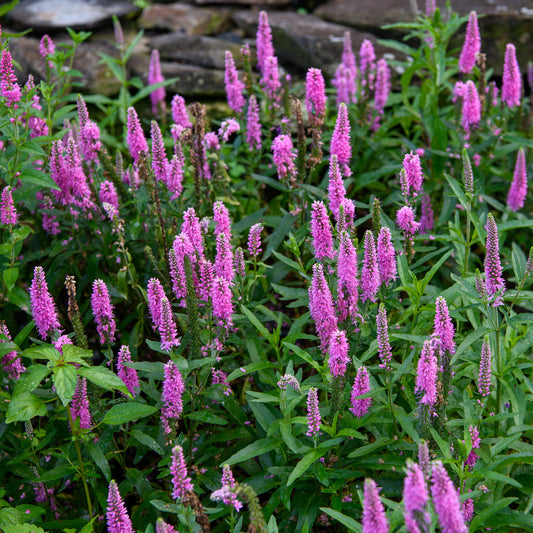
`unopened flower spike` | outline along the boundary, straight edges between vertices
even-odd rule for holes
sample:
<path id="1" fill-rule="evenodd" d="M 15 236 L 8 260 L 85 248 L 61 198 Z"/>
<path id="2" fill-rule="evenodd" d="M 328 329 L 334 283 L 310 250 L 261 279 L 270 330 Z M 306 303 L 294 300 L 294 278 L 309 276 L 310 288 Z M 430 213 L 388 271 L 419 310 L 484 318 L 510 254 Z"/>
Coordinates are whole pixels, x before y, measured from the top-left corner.
<path id="1" fill-rule="evenodd" d="M 115 480 L 111 480 L 109 487 L 106 516 L 108 531 L 110 533 L 134 533 L 131 521 L 126 508 L 119 492 L 117 484 Z"/>
<path id="2" fill-rule="evenodd" d="M 358 370 L 353 385 L 351 393 L 351 403 L 352 407 L 349 409 L 353 415 L 359 418 L 367 414 L 372 404 L 372 398 L 357 398 L 364 394 L 369 393 L 371 389 L 370 384 L 370 377 L 367 368 L 362 365 Z"/>
<path id="3" fill-rule="evenodd" d="M 315 387 L 310 388 L 308 393 L 307 408 L 308 427 L 307 436 L 315 437 L 319 433 L 320 427 L 321 416 L 320 416 L 318 399 L 317 390 Z"/>

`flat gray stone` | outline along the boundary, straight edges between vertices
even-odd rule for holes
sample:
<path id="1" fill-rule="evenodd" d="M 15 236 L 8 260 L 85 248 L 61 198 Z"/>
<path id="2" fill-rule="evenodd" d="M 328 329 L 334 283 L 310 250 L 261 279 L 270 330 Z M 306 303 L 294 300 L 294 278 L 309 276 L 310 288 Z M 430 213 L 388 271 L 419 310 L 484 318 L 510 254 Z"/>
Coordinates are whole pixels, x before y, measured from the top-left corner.
<path id="1" fill-rule="evenodd" d="M 210 8 L 198 7 L 182 2 L 178 2 L 170 4 L 153 4 L 144 9 L 138 24 L 145 29 L 152 29 L 172 31 L 179 31 L 188 35 L 211 35 L 222 32 L 229 27 L 230 17 L 230 10 L 222 8 Z"/>
<path id="2" fill-rule="evenodd" d="M 233 4 L 238 5 L 259 6 L 263 7 L 270 6 L 286 6 L 292 3 L 292 0 L 232 0 L 229 3 L 228 0 L 193 0 L 195 4 L 200 5 L 210 4 L 212 5 L 217 4 L 224 5 Z"/>
<path id="3" fill-rule="evenodd" d="M 225 51 L 229 50 L 232 54 L 236 63 L 240 60 L 240 46 L 236 44 L 220 39 L 196 35 L 187 35 L 180 32 L 173 32 L 154 37 L 150 41 L 151 48 L 159 49 L 161 60 L 173 60 L 182 63 L 190 64 L 208 68 L 214 68 L 225 69 Z"/>
<path id="4" fill-rule="evenodd" d="M 22 0 L 13 10 L 8 13 L 8 17 L 14 21 L 25 26 L 45 30 L 51 30 L 69 27 L 75 29 L 91 29 L 111 20 L 112 15 L 125 16 L 138 10 L 132 3 L 126 0 Z"/>

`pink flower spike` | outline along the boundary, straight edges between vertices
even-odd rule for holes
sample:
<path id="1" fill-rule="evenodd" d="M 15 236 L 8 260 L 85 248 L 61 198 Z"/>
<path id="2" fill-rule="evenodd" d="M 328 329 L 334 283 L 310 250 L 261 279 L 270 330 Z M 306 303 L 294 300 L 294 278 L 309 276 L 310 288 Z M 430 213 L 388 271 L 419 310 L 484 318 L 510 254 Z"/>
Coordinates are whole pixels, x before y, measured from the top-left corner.
<path id="1" fill-rule="evenodd" d="M 496 298 L 492 306 L 498 306 L 503 304 L 503 295 L 505 291 L 505 282 L 502 276 L 502 268 L 499 253 L 499 249 L 498 230 L 492 213 L 489 213 L 487 221 L 486 255 L 484 263 L 485 275 L 485 287 L 488 299 Z"/>
<path id="2" fill-rule="evenodd" d="M 528 188 L 528 182 L 526 166 L 526 161 L 524 149 L 521 147 L 518 152 L 514 171 L 513 180 L 508 193 L 507 204 L 512 211 L 516 211 L 523 208 Z"/>
<path id="3" fill-rule="evenodd" d="M 326 351 L 332 334 L 337 328 L 337 321 L 332 296 L 325 277 L 322 264 L 313 264 L 313 277 L 309 291 L 309 308 L 311 316 L 315 322 L 317 334 L 320 339 L 322 350 Z"/>
<path id="4" fill-rule="evenodd" d="M 168 190 L 172 193 L 171 201 L 176 200 L 180 196 L 183 189 L 183 181 L 185 164 L 185 160 L 180 142 L 175 145 L 175 152 L 169 164 L 166 182 Z"/>
<path id="5" fill-rule="evenodd" d="M 182 396 L 185 390 L 184 382 L 181 374 L 172 360 L 169 360 L 164 369 L 164 377 L 162 393 L 162 398 L 164 405 L 161 410 L 161 420 L 163 428 L 165 434 L 170 434 L 172 430 L 169 423 L 170 419 L 174 419 L 177 423 L 183 411 L 183 407 Z"/>
<path id="6" fill-rule="evenodd" d="M 380 304 L 376 319 L 377 327 L 378 353 L 382 363 L 379 366 L 386 369 L 393 370 L 388 366 L 392 358 L 392 350 L 389 339 L 387 314 L 384 305 Z"/>
<path id="7" fill-rule="evenodd" d="M 420 224 L 414 220 L 414 213 L 411 207 L 407 206 L 403 206 L 397 213 L 396 221 L 398 225 L 406 234 L 406 238 L 412 238 L 419 230 Z"/>
<path id="8" fill-rule="evenodd" d="M 337 305 L 340 322 L 349 317 L 354 324 L 358 313 L 358 289 L 359 285 L 358 276 L 358 267 L 357 252 L 347 233 L 343 231 L 340 237 L 340 242 L 337 263 Z"/>
<path id="9" fill-rule="evenodd" d="M 264 11 L 259 12 L 259 19 L 258 28 L 256 36 L 257 61 L 257 65 L 260 72 L 264 70 L 267 58 L 274 55 L 274 50 L 272 42 L 272 35 L 268 19 L 268 14 Z"/>
<path id="10" fill-rule="evenodd" d="M 379 490 L 374 480 L 367 478 L 364 485 L 363 515 L 362 518 L 362 533 L 389 533 L 389 524 L 385 512 L 383 504 L 380 499 L 379 494 Z"/>
<path id="11" fill-rule="evenodd" d="M 434 215 L 432 207 L 431 202 L 430 196 L 426 194 L 422 197 L 421 206 L 421 210 L 420 225 L 419 229 L 420 233 L 424 234 L 425 233 L 430 234 L 434 227 Z"/>
<path id="12" fill-rule="evenodd" d="M 349 166 L 351 155 L 350 132 L 350 124 L 348 116 L 348 112 L 346 104 L 342 103 L 339 106 L 335 127 L 332 135 L 330 151 L 332 155 L 336 155 L 340 166 L 342 167 L 345 177 L 349 177 L 351 173 Z"/>
<path id="13" fill-rule="evenodd" d="M 384 226 L 380 230 L 377 243 L 377 253 L 379 274 L 381 283 L 385 283 L 387 285 L 396 278 L 397 271 L 396 254 L 392 243 L 390 229 Z"/>
<path id="14" fill-rule="evenodd" d="M 159 328 L 161 324 L 161 311 L 162 313 L 161 302 L 165 294 L 163 287 L 160 281 L 155 278 L 151 278 L 148 283 L 147 293 L 149 310 L 152 321 L 152 328 L 155 330 Z"/>
<path id="15" fill-rule="evenodd" d="M 133 527 L 125 506 L 119 492 L 118 486 L 114 480 L 112 480 L 109 485 L 109 489 L 106 514 L 108 533 L 134 533 Z"/>
<path id="16" fill-rule="evenodd" d="M 338 156 L 334 154 L 330 156 L 329 175 L 329 180 L 328 191 L 329 207 L 337 221 L 338 219 L 339 209 L 345 198 L 346 192 L 342 175 L 338 163 Z"/>
<path id="17" fill-rule="evenodd" d="M 11 191 L 13 189 L 9 186 L 5 186 L 1 193 L 0 206 L 0 223 L 7 225 L 15 225 L 18 219 L 18 215 L 14 204 Z"/>
<path id="18" fill-rule="evenodd" d="M 39 46 L 39 55 L 44 59 L 46 59 L 48 55 L 52 56 L 55 52 L 55 46 L 53 41 L 49 35 L 45 34 L 41 38 Z M 49 68 L 53 68 L 53 62 L 49 59 L 48 64 Z"/>
<path id="19" fill-rule="evenodd" d="M 226 278 L 216 276 L 212 282 L 211 296 L 213 308 L 213 315 L 219 324 L 227 329 L 231 327 L 232 323 L 233 308 L 232 299 L 232 293 L 230 283 Z"/>
<path id="20" fill-rule="evenodd" d="M 423 512 L 429 500 L 429 495 L 424 474 L 420 466 L 417 463 L 407 462 L 407 473 L 404 480 L 403 499 L 406 512 L 412 514 L 418 512 Z"/>
<path id="21" fill-rule="evenodd" d="M 360 73 L 362 88 L 362 93 L 363 95 L 373 91 L 376 65 L 376 57 L 374 48 L 372 42 L 367 39 L 364 39 L 361 45 L 359 54 L 360 58 Z"/>
<path id="22" fill-rule="evenodd" d="M 435 348 L 433 340 L 426 340 L 423 345 L 418 364 L 417 371 L 417 375 L 415 389 L 415 393 L 421 393 L 420 403 L 425 405 L 432 406 L 436 403 L 437 397 L 437 359 L 435 355 Z"/>
<path id="23" fill-rule="evenodd" d="M 151 166 L 157 181 L 167 182 L 167 178 L 169 167 L 169 163 L 166 155 L 162 133 L 156 121 L 151 121 L 151 130 L 152 148 L 151 152 L 152 156 L 152 161 Z"/>
<path id="24" fill-rule="evenodd" d="M 465 39 L 459 60 L 459 70 L 463 73 L 469 73 L 474 67 L 477 59 L 477 55 L 481 52 L 481 41 L 476 11 L 471 11 L 466 29 Z"/>
<path id="25" fill-rule="evenodd" d="M 273 160 L 278 172 L 278 178 L 281 180 L 286 180 L 292 183 L 296 177 L 296 167 L 294 163 L 295 155 L 291 138 L 287 135 L 283 134 L 278 136 L 274 139 L 272 144 Z"/>
<path id="26" fill-rule="evenodd" d="M 188 491 L 192 491 L 194 487 L 189 476 L 188 475 L 182 447 L 180 446 L 175 446 L 172 451 L 172 461 L 170 469 L 172 476 L 173 490 L 172 497 L 177 500 L 184 497 Z"/>
<path id="27" fill-rule="evenodd" d="M 351 393 L 351 403 L 352 407 L 348 410 L 356 417 L 360 418 L 367 414 L 372 404 L 372 398 L 358 398 L 358 397 L 371 391 L 369 374 L 367 368 L 363 366 L 358 369 L 356 377 L 354 381 Z"/>
<path id="28" fill-rule="evenodd" d="M 446 300 L 440 295 L 436 300 L 435 307 L 436 305 L 434 324 L 433 336 L 437 344 L 441 350 L 447 352 L 449 356 L 455 354 L 455 348 L 456 348 L 454 340 L 455 331 L 449 312 Z"/>
<path id="29" fill-rule="evenodd" d="M 1 365 L 3 370 L 12 380 L 17 381 L 22 373 L 25 372 L 26 368 L 22 363 L 21 358 L 17 356 L 17 351 L 11 351 L 2 356 L 1 361 Z M 8 328 L 4 322 L 0 322 L 0 333 L 6 336 L 7 340 L 0 340 L 0 347 L 3 342 L 11 342 L 11 337 Z"/>
<path id="30" fill-rule="evenodd" d="M 311 223 L 311 232 L 313 240 L 313 245 L 315 253 L 315 257 L 319 262 L 326 258 L 333 258 L 335 254 L 333 247 L 333 238 L 329 219 L 325 205 L 320 201 L 315 201 L 312 206 Z"/>
<path id="31" fill-rule="evenodd" d="M 152 50 L 149 66 L 148 81 L 149 85 L 161 83 L 165 81 L 161 71 L 160 57 L 158 49 Z M 166 94 L 165 88 L 162 86 L 155 89 L 150 93 L 150 97 L 152 105 L 152 111 L 155 115 L 159 114 L 164 115 L 166 108 L 165 100 Z"/>
<path id="32" fill-rule="evenodd" d="M 481 356 L 479 372 L 478 391 L 481 396 L 485 397 L 490 395 L 491 382 L 491 372 L 492 356 L 490 346 L 485 340 L 482 345 L 481 352 Z"/>
<path id="33" fill-rule="evenodd" d="M 136 111 L 133 107 L 129 107 L 127 113 L 127 142 L 130 154 L 135 163 L 138 162 L 141 152 L 148 152 L 148 146 Z"/>
<path id="34" fill-rule="evenodd" d="M 167 351 L 171 351 L 173 347 L 180 345 L 180 341 L 177 337 L 177 331 L 173 316 L 171 305 L 167 297 L 163 296 L 161 300 L 161 321 L 159 326 L 159 330 L 161 338 L 161 348 Z"/>
<path id="35" fill-rule="evenodd" d="M 49 292 L 43 268 L 40 266 L 34 267 L 34 275 L 30 291 L 31 308 L 33 317 L 41 338 L 45 340 L 49 333 L 53 330 L 59 330 L 61 327 L 57 317 L 57 311 L 53 300 Z"/>
<path id="36" fill-rule="evenodd" d="M 522 86 L 522 78 L 516 56 L 516 50 L 514 45 L 509 43 L 506 48 L 504 63 L 501 98 L 506 103 L 508 107 L 512 108 L 520 105 Z"/>
<path id="37" fill-rule="evenodd" d="M 376 253 L 375 241 L 372 231 L 367 230 L 365 234 L 364 245 L 364 256 L 361 277 L 362 301 L 369 300 L 375 302 L 376 298 L 381 282 L 379 270 Z"/>
<path id="38" fill-rule="evenodd" d="M 78 376 L 76 387 L 70 405 L 72 419 L 75 420 L 79 418 L 79 425 L 80 429 L 90 429 L 92 425 L 92 420 L 89 408 L 89 401 L 87 393 L 87 386 L 86 377 L 80 379 Z"/>
<path id="39" fill-rule="evenodd" d="M 236 483 L 229 465 L 224 465 L 223 470 L 221 481 L 222 486 L 231 489 L 235 487 Z M 223 499 L 224 504 L 233 506 L 236 511 L 239 512 L 243 505 L 242 502 L 240 502 L 235 494 L 230 492 L 230 496 Z"/>
<path id="40" fill-rule="evenodd" d="M 239 80 L 238 74 L 231 51 L 226 50 L 225 55 L 225 88 L 229 107 L 237 113 L 241 112 L 246 102 L 243 93 L 245 87 L 243 82 Z"/>
<path id="41" fill-rule="evenodd" d="M 119 377 L 124 383 L 131 394 L 135 397 L 139 391 L 140 385 L 136 369 L 124 365 L 124 363 L 130 363 L 132 362 L 130 350 L 128 346 L 122 345 L 118 353 L 117 372 Z"/>
<path id="42" fill-rule="evenodd" d="M 108 290 L 104 282 L 100 279 L 93 282 L 93 289 L 91 299 L 91 305 L 97 327 L 97 331 L 99 335 L 101 344 L 111 344 L 114 342 L 116 326 L 111 302 Z"/>
<path id="43" fill-rule="evenodd" d="M 18 103 L 22 96 L 21 88 L 18 84 L 17 79 L 14 73 L 11 54 L 8 49 L 3 49 L 0 65 L 0 88 L 1 96 L 5 99 L 7 107 L 11 107 Z"/>
<path id="44" fill-rule="evenodd" d="M 118 211 L 119 207 L 118 195 L 115 188 L 114 183 L 108 180 L 106 180 L 100 184 L 99 199 L 101 204 L 107 203 L 111 205 Z"/>
<path id="45" fill-rule="evenodd" d="M 275 56 L 270 56 L 266 58 L 262 72 L 260 83 L 263 87 L 269 99 L 274 107 L 279 107 L 279 100 L 280 96 L 278 91 L 281 87 L 281 83 L 279 77 L 278 58 Z"/>
<path id="46" fill-rule="evenodd" d="M 308 430 L 306 434 L 307 436 L 314 437 L 319 433 L 320 429 L 320 425 L 321 417 L 319 409 L 319 404 L 318 399 L 317 388 L 311 387 L 308 392 L 307 407 Z"/>
<path id="47" fill-rule="evenodd" d="M 305 103 L 308 115 L 309 125 L 315 127 L 320 127 L 323 123 L 326 111 L 326 103 L 325 82 L 321 70 L 317 68 L 310 68 L 307 73 L 306 78 L 306 96 Z"/>
<path id="48" fill-rule="evenodd" d="M 408 194 L 410 194 L 414 197 L 416 197 L 422 187 L 423 177 L 424 179 L 419 155 L 415 153 L 411 152 L 405 155 L 403 162 L 403 169 L 405 173 L 405 178 L 409 189 Z"/>
<path id="49" fill-rule="evenodd" d="M 251 149 L 259 150 L 261 147 L 261 129 L 259 107 L 255 95 L 251 95 L 249 99 L 247 115 L 246 136 L 246 141 Z"/>
<path id="50" fill-rule="evenodd" d="M 384 110 L 391 90 L 391 84 L 390 80 L 391 74 L 386 60 L 382 58 L 377 63 L 376 78 L 375 87 L 374 108 L 376 115 L 375 123 L 371 126 L 375 132 L 379 127 L 379 117 L 384 114 Z"/>
<path id="51" fill-rule="evenodd" d="M 255 223 L 250 229 L 248 239 L 248 249 L 250 256 L 256 257 L 262 252 L 261 245 L 261 233 L 263 229 L 263 225 L 259 223 Z"/>
<path id="52" fill-rule="evenodd" d="M 478 126 L 481 119 L 481 105 L 476 86 L 472 80 L 468 80 L 465 85 L 464 92 L 462 98 L 462 125 L 465 132 L 465 138 L 468 139 L 471 131 L 473 128 Z"/>
<path id="53" fill-rule="evenodd" d="M 181 96 L 176 94 L 173 98 L 171 104 L 171 110 L 172 118 L 175 124 L 184 128 L 192 128 L 192 124 L 189 119 L 184 98 Z"/>
<path id="54" fill-rule="evenodd" d="M 336 330 L 331 337 L 329 345 L 329 356 L 328 363 L 331 373 L 334 377 L 342 377 L 346 373 L 347 365 L 349 364 L 350 360 L 348 355 L 349 347 L 345 332 L 340 330 Z"/>

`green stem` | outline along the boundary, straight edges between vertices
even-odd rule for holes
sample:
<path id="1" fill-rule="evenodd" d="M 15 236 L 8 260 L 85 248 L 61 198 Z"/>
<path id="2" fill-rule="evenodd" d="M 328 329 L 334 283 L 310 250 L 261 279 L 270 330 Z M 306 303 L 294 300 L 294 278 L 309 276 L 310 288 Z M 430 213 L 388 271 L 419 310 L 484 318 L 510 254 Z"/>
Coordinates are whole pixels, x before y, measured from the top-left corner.
<path id="1" fill-rule="evenodd" d="M 471 205 L 469 202 L 467 205 L 466 229 L 465 248 L 464 258 L 463 273 L 463 278 L 466 277 L 468 271 L 468 267 L 470 247 L 470 228 L 471 220 L 470 222 L 471 209 Z"/>
<path id="2" fill-rule="evenodd" d="M 497 375 L 496 398 L 496 412 L 501 414 L 501 400 L 502 392 L 501 388 L 502 372 L 502 366 L 500 344 L 500 330 L 498 327 L 495 332 L 496 334 L 496 355 Z M 496 421 L 496 437 L 500 436 L 499 435 L 499 429 L 500 423 Z"/>

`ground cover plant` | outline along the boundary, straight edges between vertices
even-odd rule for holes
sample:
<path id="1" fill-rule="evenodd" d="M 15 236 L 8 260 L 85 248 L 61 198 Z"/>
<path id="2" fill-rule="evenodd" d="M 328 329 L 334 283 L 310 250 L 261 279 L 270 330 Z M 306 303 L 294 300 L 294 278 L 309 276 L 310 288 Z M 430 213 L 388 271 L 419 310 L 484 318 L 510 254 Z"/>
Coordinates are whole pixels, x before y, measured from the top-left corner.
<path id="1" fill-rule="evenodd" d="M 167 93 L 156 50 L 152 54 L 148 87 L 124 75 L 134 44 L 125 45 L 118 21 L 115 28 L 119 58 L 103 57 L 123 86 L 117 99 L 79 93 L 83 81 L 71 67 L 76 48 L 89 34 L 72 32 L 69 46 L 43 37 L 40 50 L 49 71 L 46 80 L 18 85 L 6 35 L 0 41 L 1 311 L 0 530 L 8 532 L 337 531 L 533 531 L 533 463 L 531 245 L 532 207 L 526 175 L 531 172 L 533 68 L 525 85 L 511 42 L 502 57 L 503 79 L 495 79 L 486 66 L 475 12 L 467 18 L 428 4 L 427 12 L 402 27 L 410 33 L 405 43 L 385 43 L 402 56 L 393 61 L 377 57 L 368 40 L 354 54 L 348 33 L 335 77 L 326 82 L 320 69 L 310 69 L 303 84 L 292 83 L 278 66 L 266 12 L 259 13 L 255 52 L 245 45 L 240 59 L 226 53 L 227 119 L 210 120 L 204 106 Z M 462 48 L 449 45 L 453 35 L 465 40 Z M 391 68 L 399 73 L 391 88 Z"/>

